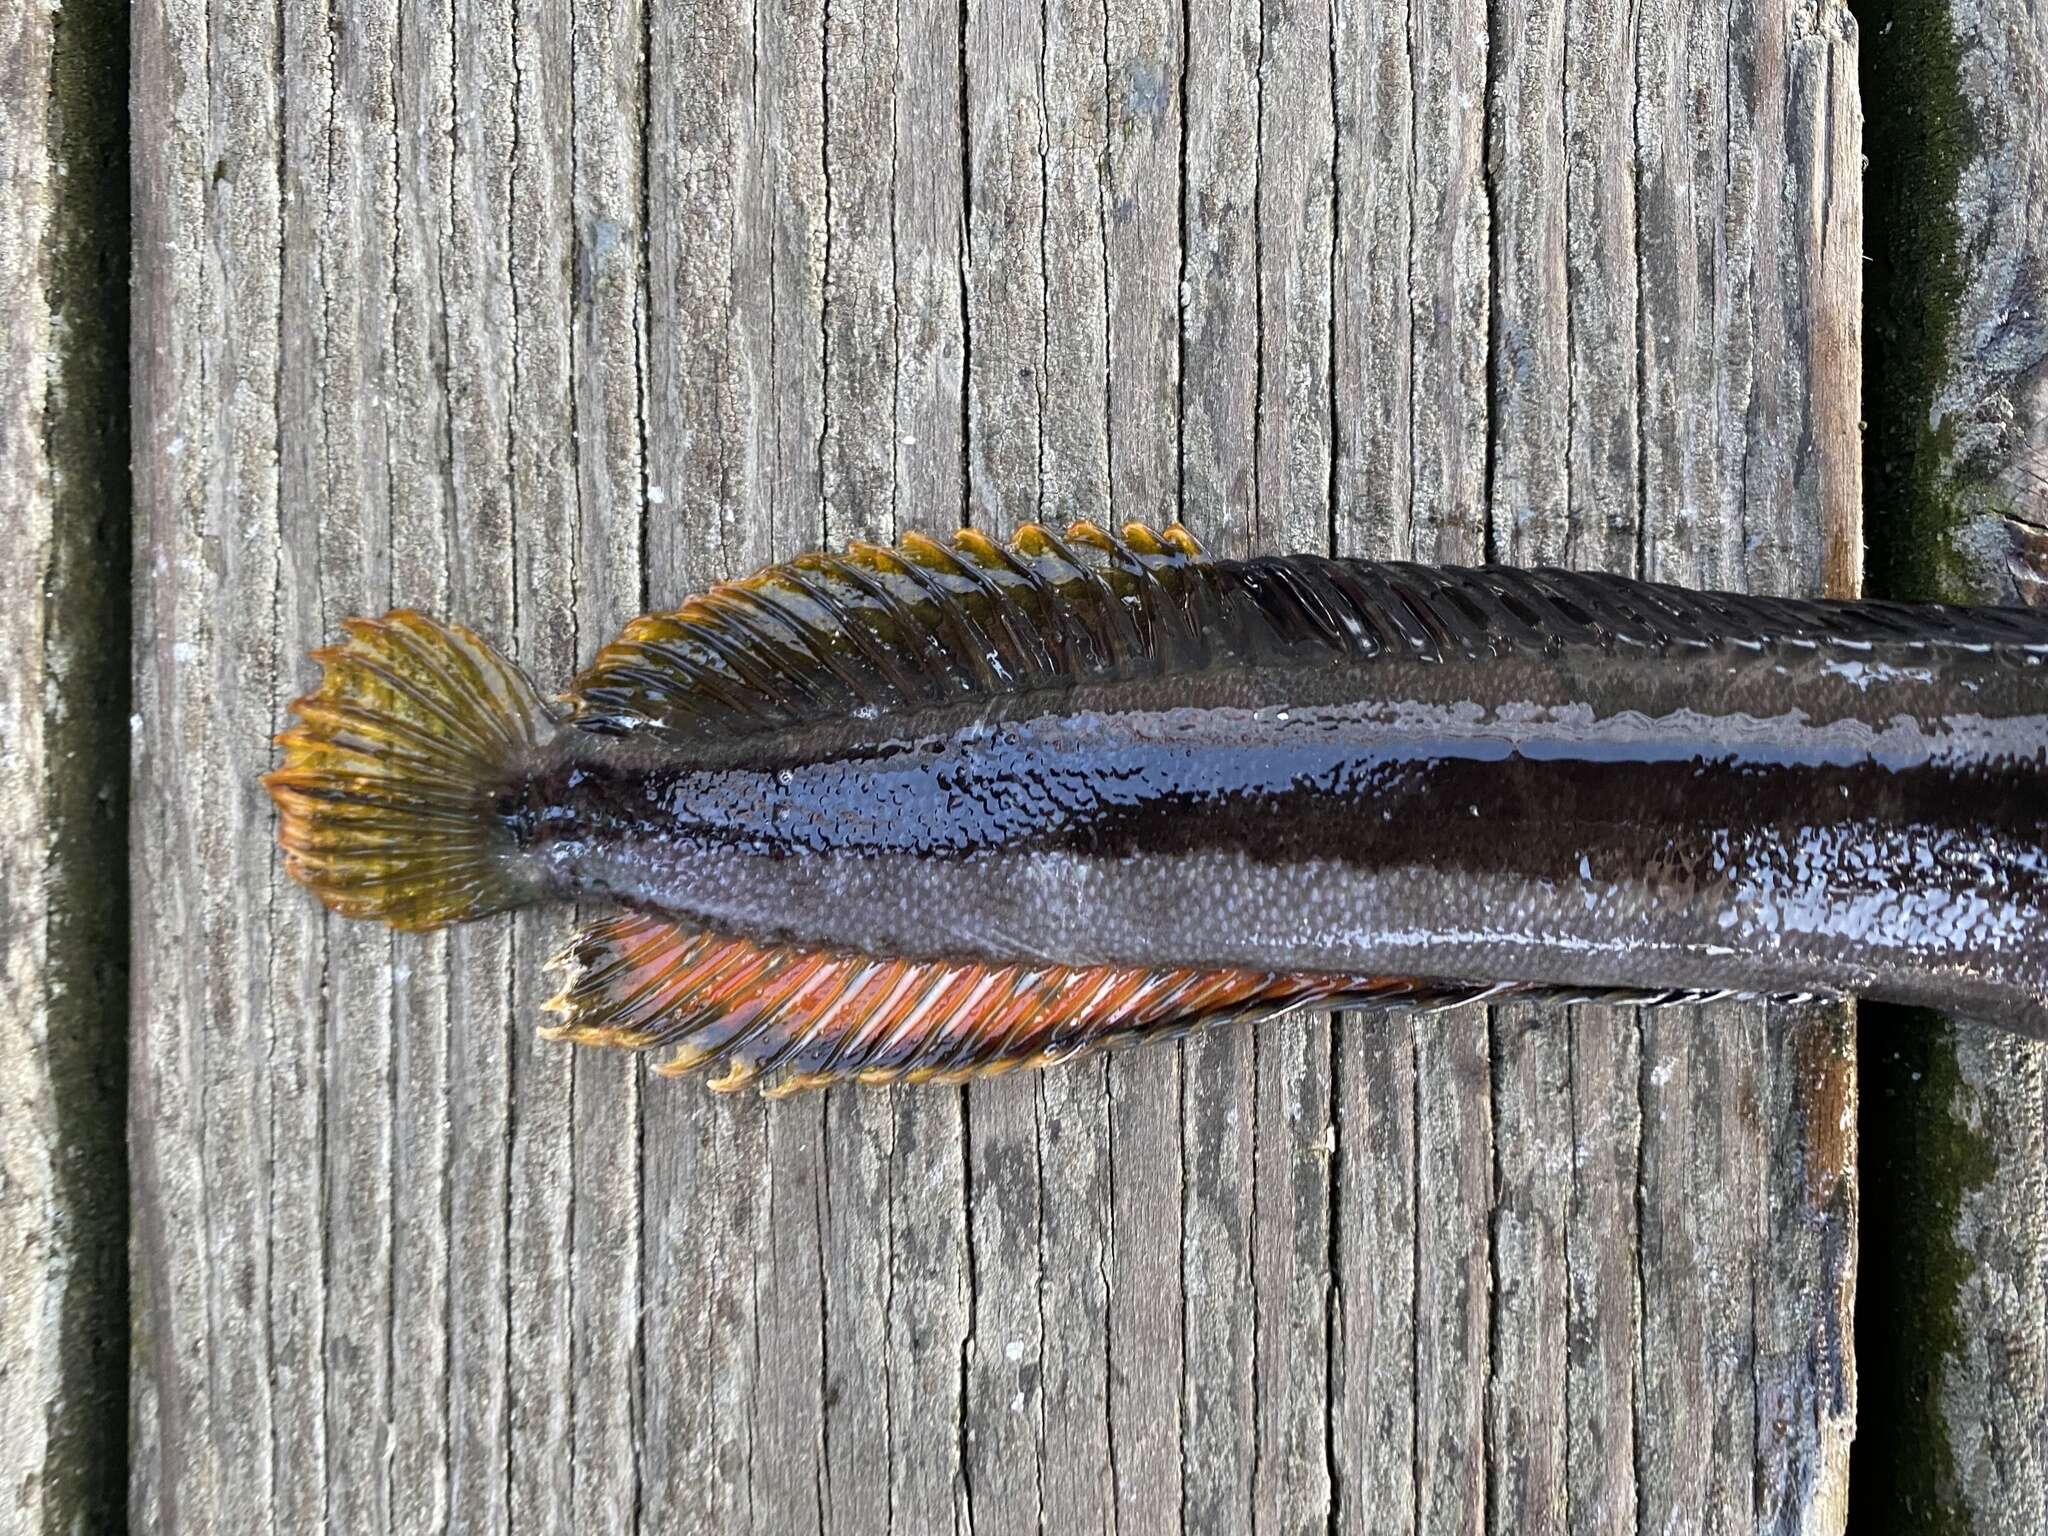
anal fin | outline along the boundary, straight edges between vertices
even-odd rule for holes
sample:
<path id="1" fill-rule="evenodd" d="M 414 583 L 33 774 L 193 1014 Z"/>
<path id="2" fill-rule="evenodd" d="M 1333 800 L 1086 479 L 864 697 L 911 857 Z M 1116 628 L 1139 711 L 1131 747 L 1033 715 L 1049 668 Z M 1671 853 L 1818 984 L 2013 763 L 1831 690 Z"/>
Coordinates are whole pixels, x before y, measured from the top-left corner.
<path id="1" fill-rule="evenodd" d="M 542 1032 L 552 1040 L 671 1051 L 657 1072 L 712 1072 L 712 1088 L 726 1092 L 757 1083 L 771 1097 L 838 1082 L 954 1082 L 1068 1060 L 1116 1042 L 1175 1037 L 1212 1022 L 1275 1016 L 1299 1007 L 1448 1003 L 1482 989 L 1404 978 L 1368 978 L 1224 969 L 992 965 L 970 961 L 918 961 L 760 945 L 727 936 L 692 932 L 660 917 L 631 912 L 587 927 L 551 964 L 566 973 L 561 990 L 545 1006 L 562 1020 Z"/>
<path id="2" fill-rule="evenodd" d="M 544 1006 L 562 1020 L 541 1032 L 556 1041 L 670 1051 L 656 1072 L 716 1074 L 709 1085 L 720 1092 L 757 1084 L 770 1098 L 844 1081 L 952 1083 L 1071 1060 L 1115 1044 L 1172 1039 L 1213 1023 L 1267 1019 L 1302 1007 L 1431 1010 L 1480 1001 L 1601 1002 L 1650 1006 L 1710 1002 L 1732 994 L 1685 989 L 1563 988 L 1533 983 L 1484 984 L 1445 978 L 1272 972 L 1232 968 L 994 965 L 971 961 L 916 961 L 770 945 L 690 930 L 658 916 L 629 912 L 586 927 L 549 965 L 566 973 L 562 989 Z"/>

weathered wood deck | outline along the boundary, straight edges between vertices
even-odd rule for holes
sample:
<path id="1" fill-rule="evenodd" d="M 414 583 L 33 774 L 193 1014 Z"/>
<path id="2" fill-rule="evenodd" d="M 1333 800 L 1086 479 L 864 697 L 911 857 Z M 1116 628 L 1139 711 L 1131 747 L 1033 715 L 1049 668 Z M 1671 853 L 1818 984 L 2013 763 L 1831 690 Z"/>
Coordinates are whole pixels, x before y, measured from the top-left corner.
<path id="1" fill-rule="evenodd" d="M 0 1531 L 93 1531 L 118 1523 L 123 1503 L 122 1433 L 127 1397 L 123 1095 L 125 1029 L 128 505 L 126 384 L 127 186 L 119 79 L 126 22 L 117 5 L 81 0 L 59 25 L 49 7 L 0 6 L 0 524 L 9 540 L 0 568 L 0 1299 Z"/>
<path id="2" fill-rule="evenodd" d="M 970 1088 L 733 1101 L 535 1040 L 540 969 L 571 917 L 537 913 L 422 940 L 329 920 L 279 870 L 259 774 L 310 650 L 351 614 L 409 602 L 462 618 L 561 680 L 630 614 L 816 542 L 1042 517 L 1183 518 L 1209 545 L 1563 562 L 1764 591 L 1848 591 L 1858 578 L 1861 138 L 1854 26 L 1836 0 L 1130 4 L 432 0 L 139 0 L 133 22 L 135 604 L 130 1519 L 138 1530 L 250 1530 L 1840 1530 L 1847 1487 L 1857 1184 L 1850 1026 L 1838 1010 L 1472 1010 L 1412 1023 L 1299 1021 Z M 43 1303 L 0 1358 L 5 1424 L 53 1403 L 43 1441 L 5 1460 L 36 1477 L 104 1417 L 69 1354 L 118 1285 L 77 1286 L 91 1094 L 57 1068 L 90 990 L 0 1018 L 30 1115 L 5 1127 L 0 1286 Z M 75 888 L 89 806 L 50 766 L 78 730 L 13 678 L 0 683 L 6 848 L 71 848 L 69 884 L 24 855 L 0 884 L 15 998 L 70 952 L 16 944 Z M 33 272 L 48 202 L 0 209 L 1 334 L 28 389 L 0 431 L 0 485 L 28 508 L 31 548 L 61 545 L 77 470 L 36 431 L 54 310 Z M 60 671 L 64 641 L 23 570 L 0 576 L 0 644 Z M 34 112 L 0 118 L 0 150 L 51 175 Z M 94 1504 L 18 1481 L 10 1496 L 37 1527 Z M 36 13 L 13 67 L 37 80 L 53 25 Z"/>
<path id="3" fill-rule="evenodd" d="M 134 1519 L 174 1529 L 1122 1529 L 1835 1528 L 1845 1487 L 1855 1182 L 1845 1024 L 1830 1012 L 1467 1012 L 1414 1025 L 1299 1023 L 957 1092 L 842 1092 L 767 1108 L 536 1042 L 539 966 L 569 918 L 537 914 L 423 941 L 329 921 L 279 873 L 257 773 L 308 650 L 352 613 L 420 603 L 494 633 L 542 678 L 564 678 L 632 612 L 821 540 L 1069 515 L 1183 519 L 1211 544 L 1601 564 L 1693 581 L 1812 592 L 1855 579 L 1859 131 L 1852 29 L 1836 5 L 1177 7 L 1018 6 L 377 4 L 349 9 L 146 0 L 136 30 L 138 635 Z"/>

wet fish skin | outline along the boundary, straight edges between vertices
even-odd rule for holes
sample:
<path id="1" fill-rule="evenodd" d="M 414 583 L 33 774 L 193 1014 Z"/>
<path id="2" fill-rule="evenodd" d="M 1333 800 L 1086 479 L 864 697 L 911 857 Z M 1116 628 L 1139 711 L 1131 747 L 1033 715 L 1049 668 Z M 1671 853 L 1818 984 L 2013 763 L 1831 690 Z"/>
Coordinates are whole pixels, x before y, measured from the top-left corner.
<path id="1" fill-rule="evenodd" d="M 761 743 L 745 758 L 699 768 L 585 739 L 575 760 L 532 786 L 541 802 L 575 809 L 522 822 L 522 845 L 548 864 L 553 895 L 599 894 L 774 942 L 910 956 L 1154 966 L 1212 964 L 1651 989 L 1824 990 L 1958 1006 L 2025 1022 L 2048 984 L 2048 879 L 2040 848 L 2048 811 L 2041 716 L 1880 717 L 1885 693 L 1821 687 L 1753 657 L 1747 711 L 1642 719 L 1624 679 L 1609 679 L 1609 701 L 1536 702 L 1570 694 L 1509 665 L 1358 667 L 1342 680 L 1271 671 L 1235 702 L 1124 709 L 1113 685 L 1055 715 L 994 722 L 898 717 L 893 734 Z M 1862 707 L 1812 723 L 1813 708 Z"/>
<path id="2" fill-rule="evenodd" d="M 397 911 L 432 923 L 530 900 L 613 898 L 644 918 L 627 956 L 588 946 L 565 996 L 570 1037 L 685 1044 L 691 1064 L 731 1057 L 737 1074 L 915 1075 L 944 1044 L 949 1071 L 1044 1056 L 1028 1022 L 978 1044 L 974 999 L 1030 975 L 1239 975 L 1225 1015 L 1286 998 L 1358 997 L 1392 977 L 1400 1000 L 1453 998 L 1504 983 L 1535 993 L 1831 992 L 1941 1005 L 2048 1038 L 2048 622 L 2030 613 L 1702 596 L 1609 577 L 1443 570 L 1308 556 L 1212 562 L 1166 534 L 1077 528 L 1065 539 L 1028 529 L 1007 549 L 979 540 L 795 562 L 629 631 L 578 684 L 565 717 L 516 699 L 510 738 L 474 732 L 472 801 L 434 784 L 438 863 L 350 887 L 346 833 L 315 826 L 353 791 L 333 785 L 336 730 L 375 762 L 386 695 L 312 704 L 273 783 L 302 878 L 373 916 L 381 893 L 455 879 L 462 894 Z M 752 976 L 791 979 L 770 1023 L 744 1022 Z M 679 973 L 685 934 L 730 935 L 734 947 Z M 1106 1003 L 1072 1029 L 1080 1047 L 1130 1024 Z M 403 825 L 404 784 L 374 791 L 369 826 Z M 517 692 L 489 663 L 466 663 L 497 703 Z M 860 988 L 881 960 L 900 962 L 889 998 Z M 1165 1000 L 1146 1033 L 1185 1027 Z M 467 718 L 460 698 L 414 734 Z"/>

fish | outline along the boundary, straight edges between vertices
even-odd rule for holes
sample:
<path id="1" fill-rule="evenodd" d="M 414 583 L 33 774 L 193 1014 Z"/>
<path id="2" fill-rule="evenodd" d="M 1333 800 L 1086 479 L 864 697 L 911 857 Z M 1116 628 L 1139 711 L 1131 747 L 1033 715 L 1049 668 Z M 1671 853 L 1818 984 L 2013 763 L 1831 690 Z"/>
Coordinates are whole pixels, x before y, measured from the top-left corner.
<path id="1" fill-rule="evenodd" d="M 287 871 L 341 915 L 421 931 L 539 903 L 601 904 L 559 956 L 549 1039 L 662 1052 L 659 1069 L 778 1095 L 837 1082 L 955 1082 L 1315 1006 L 1399 1014 L 1498 997 L 1675 1004 L 1729 997 L 1862 997 L 1942 1007 L 2048 1039 L 2048 617 L 2025 610 L 1717 594 L 1606 574 L 1279 555 L 1212 559 L 1184 527 L 1079 523 L 806 553 L 635 620 L 555 699 L 471 630 L 408 610 L 347 622 L 266 774 Z"/>

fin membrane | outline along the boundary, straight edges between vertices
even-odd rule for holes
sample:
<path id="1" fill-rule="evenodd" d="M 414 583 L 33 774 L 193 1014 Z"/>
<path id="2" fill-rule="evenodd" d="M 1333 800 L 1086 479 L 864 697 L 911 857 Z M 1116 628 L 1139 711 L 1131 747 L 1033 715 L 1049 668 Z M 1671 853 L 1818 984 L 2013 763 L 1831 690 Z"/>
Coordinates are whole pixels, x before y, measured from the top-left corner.
<path id="1" fill-rule="evenodd" d="M 1090 523 L 1074 523 L 1063 540 L 1039 525 L 1024 525 L 1006 545 L 970 528 L 946 544 L 912 533 L 893 549 L 857 541 L 843 554 L 809 553 L 693 597 L 677 612 L 642 615 L 601 652 L 570 693 L 578 726 L 612 735 L 648 731 L 679 741 L 771 731 L 791 724 L 1149 674 L 1179 658 L 1197 665 L 1218 639 L 1201 631 L 1203 607 L 1180 594 L 1188 573 L 1204 568 L 1199 547 L 1184 529 L 1127 525 L 1118 537 Z"/>
<path id="2" fill-rule="evenodd" d="M 1115 1041 L 1179 1033 L 1219 1019 L 1269 1014 L 1370 989 L 1375 995 L 1400 993 L 1401 984 L 1230 970 L 1081 968 L 874 959 L 865 955 L 759 946 L 740 939 L 690 932 L 664 919 L 636 913 L 608 919 L 584 931 L 552 964 L 567 973 L 564 987 L 546 1006 L 563 1020 L 543 1033 L 551 1040 L 673 1050 L 658 1070 L 669 1075 L 723 1067 L 711 1086 L 724 1092 L 758 1081 L 772 1097 L 833 1082 L 954 1081 L 1065 1060 Z"/>
<path id="3" fill-rule="evenodd" d="M 600 653 L 569 695 L 579 727 L 611 735 L 645 731 L 683 743 L 745 736 L 805 722 L 856 716 L 1214 667 L 1360 661 L 1386 656 L 1441 663 L 1514 653 L 1553 659 L 1567 651 L 1626 652 L 1709 649 L 1863 652 L 1874 645 L 2000 647 L 2048 657 L 2048 618 L 2020 610 L 1962 610 L 1702 593 L 1608 575 L 1494 567 L 1467 569 L 1298 555 L 1212 561 L 1183 528 L 1127 524 L 1117 533 L 1076 521 L 1062 535 L 1028 523 L 1006 544 L 964 529 L 947 544 L 913 534 L 894 549 L 857 542 L 843 554 L 811 553 L 708 590 L 674 612 L 642 615 Z"/>
<path id="4" fill-rule="evenodd" d="M 1289 974 L 1233 969 L 1022 966 L 898 960 L 771 946 L 688 930 L 655 915 L 629 913 L 593 924 L 550 963 L 567 976 L 546 1008 L 562 1020 L 542 1032 L 550 1040 L 672 1051 L 660 1073 L 722 1070 L 710 1086 L 725 1092 L 758 1082 L 771 1097 L 841 1081 L 948 1083 L 1069 1060 L 1118 1042 L 1173 1038 L 1210 1023 L 1271 1017 L 1300 1007 L 1436 1008 L 1501 996 L 1659 1003 L 1708 1000 L 1702 993 L 1572 993 L 1421 978 Z"/>
<path id="5" fill-rule="evenodd" d="M 312 653 L 325 670 L 319 687 L 290 705 L 299 722 L 276 737 L 284 762 L 262 780 L 280 811 L 279 839 L 288 871 L 339 913 L 415 930 L 472 918 L 512 905 L 521 897 L 510 834 L 498 816 L 497 800 L 521 778 L 560 726 L 530 683 L 502 656 L 471 632 L 401 609 L 378 620 L 350 619 L 345 643 Z"/>

